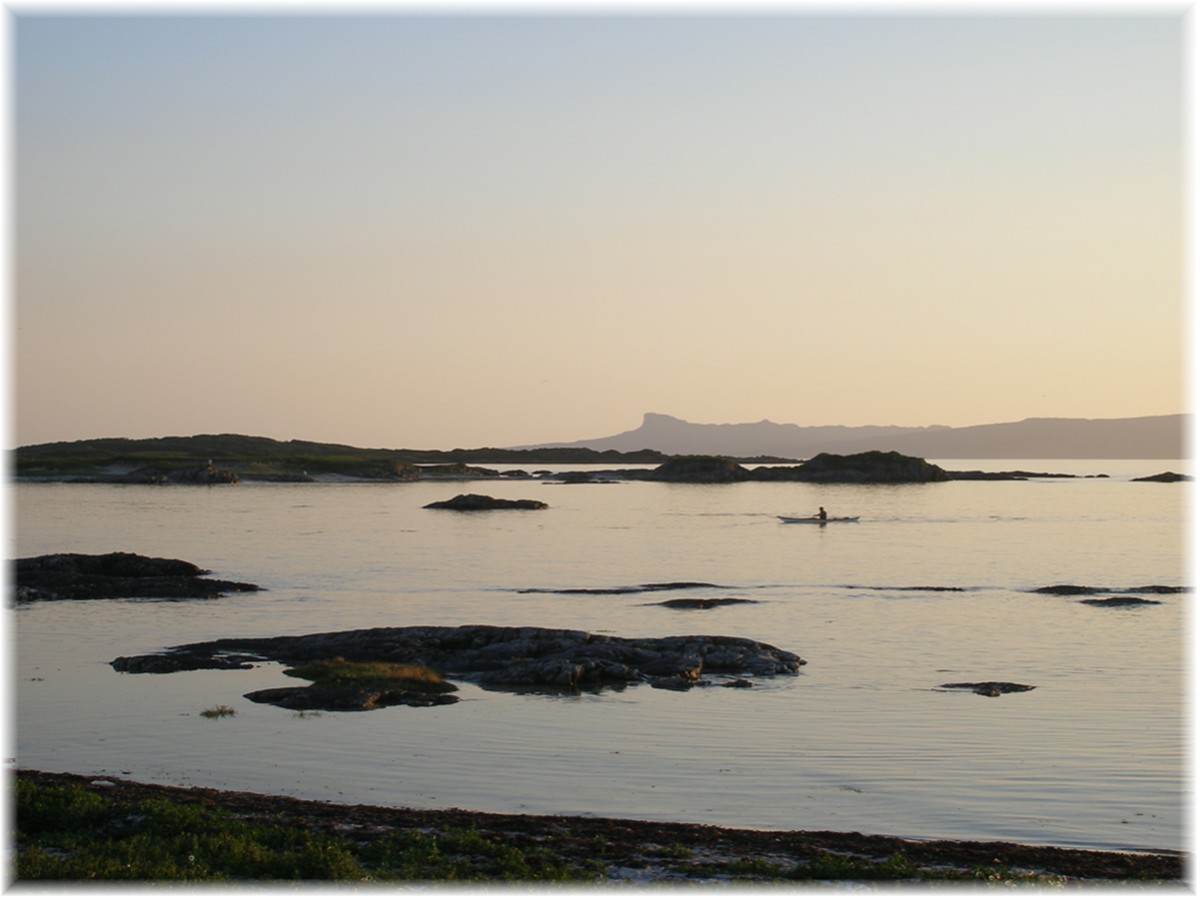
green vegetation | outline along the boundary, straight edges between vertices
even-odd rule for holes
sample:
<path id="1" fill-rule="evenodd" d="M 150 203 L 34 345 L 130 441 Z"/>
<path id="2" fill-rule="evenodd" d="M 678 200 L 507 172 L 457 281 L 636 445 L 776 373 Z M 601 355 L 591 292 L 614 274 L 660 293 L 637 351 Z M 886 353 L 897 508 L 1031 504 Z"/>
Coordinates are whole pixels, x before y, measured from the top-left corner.
<path id="1" fill-rule="evenodd" d="M 484 463 L 526 465 L 547 464 L 639 464 L 663 462 L 668 456 L 652 450 L 625 453 L 574 448 L 516 450 L 487 448 L 449 450 L 365 449 L 344 445 L 292 440 L 288 441 L 232 434 L 142 439 L 111 438 L 32 445 L 16 449 L 13 460 L 14 475 L 28 477 L 85 477 L 102 475 L 108 467 L 145 469 L 164 474 L 176 469 L 203 465 L 210 459 L 217 468 L 231 470 L 246 478 L 306 473 L 311 476 L 336 473 L 368 478 L 407 480 L 421 476 L 417 465 L 440 464 L 458 466 Z"/>
<path id="2" fill-rule="evenodd" d="M 447 681 L 438 673 L 427 667 L 416 665 L 374 661 L 368 662 L 347 661 L 340 656 L 330 660 L 312 661 L 284 670 L 285 675 L 311 681 L 316 685 L 324 687 L 352 685 L 361 688 L 428 693 L 448 693 L 458 690 L 457 686 Z"/>
<path id="3" fill-rule="evenodd" d="M 203 882 L 262 880 L 267 881 L 494 881 L 591 880 L 596 873 L 594 867 L 579 867 L 544 852 L 526 851 L 461 828 L 434 837 L 415 830 L 398 830 L 370 839 L 358 839 L 279 821 L 251 822 L 207 805 L 152 799 L 136 801 L 112 800 L 80 787 L 40 786 L 23 778 L 16 781 L 16 876 L 17 880 Z"/>
<path id="4" fill-rule="evenodd" d="M 202 711 L 200 715 L 206 718 L 212 719 L 235 716 L 237 714 L 237 710 L 229 706 L 223 704 L 215 707 L 208 708 Z"/>
<path id="5" fill-rule="evenodd" d="M 785 888 L 807 882 L 971 883 L 1052 886 L 1114 878 L 1113 874 L 1086 876 L 1041 875 L 1000 863 L 982 866 L 949 856 L 936 864 L 918 862 L 901 852 L 874 859 L 862 852 L 814 851 L 794 856 L 767 833 L 762 844 L 674 835 L 669 824 L 655 836 L 629 831 L 629 824 L 582 821 L 569 827 L 533 818 L 525 828 L 515 820 L 492 826 L 486 814 L 430 813 L 367 816 L 362 807 L 339 808 L 277 798 L 173 790 L 129 783 L 104 787 L 60 781 L 61 776 L 18 774 L 15 784 L 15 876 L 18 881 L 273 882 L 543 882 L 596 883 L 613 876 L 657 885 L 688 882 L 749 883 Z M 1104 883 L 1147 886 L 1180 883 L 1170 865 Z M 1053 862 L 1038 860 L 1031 865 L 1053 871 Z M 1114 871 L 1098 859 L 1098 870 Z"/>

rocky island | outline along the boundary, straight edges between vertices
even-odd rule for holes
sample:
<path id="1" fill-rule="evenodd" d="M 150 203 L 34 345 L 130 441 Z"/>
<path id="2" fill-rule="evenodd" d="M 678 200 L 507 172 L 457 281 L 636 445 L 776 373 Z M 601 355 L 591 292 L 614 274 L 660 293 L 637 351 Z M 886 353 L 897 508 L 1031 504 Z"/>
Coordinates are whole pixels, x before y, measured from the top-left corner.
<path id="1" fill-rule="evenodd" d="M 670 455 L 651 450 L 624 453 L 580 448 L 544 448 L 517 450 L 486 448 L 447 451 L 367 450 L 345 446 L 232 435 L 202 435 L 193 437 L 137 440 L 110 439 L 19 447 L 15 455 L 15 473 L 21 480 L 178 485 L 214 485 L 244 482 L 345 480 L 391 482 L 446 480 L 546 479 L 568 483 L 590 483 L 629 480 L 711 484 L 750 481 L 795 481 L 819 483 L 919 483 L 953 480 L 956 475 L 924 460 L 892 451 L 874 450 L 846 455 L 819 453 L 804 462 L 774 457 L 739 458 L 707 455 Z M 504 463 L 614 465 L 612 469 L 532 474 L 525 469 L 503 470 L 490 467 Z M 1036 473 L 1001 473 L 1007 478 L 1027 477 Z"/>
<path id="2" fill-rule="evenodd" d="M 747 638 L 697 635 L 673 637 L 630 639 L 567 629 L 468 625 L 387 627 L 268 638 L 232 638 L 183 645 L 153 654 L 116 658 L 110 664 L 115 671 L 133 673 L 164 673 L 201 669 L 251 668 L 257 662 L 272 660 L 294 666 L 332 660 L 360 663 L 390 663 L 418 666 L 494 689 L 527 689 L 531 687 L 572 691 L 644 683 L 660 688 L 681 689 L 709 684 L 702 675 L 767 676 L 796 673 L 806 661 L 793 653 Z M 248 696 L 253 700 L 273 703 L 282 695 Z M 377 695 L 363 709 L 379 705 Z"/>
<path id="3" fill-rule="evenodd" d="M 149 557 L 127 552 L 115 552 L 102 554 L 62 553 L 17 559 L 13 563 L 15 599 L 19 603 L 37 601 L 128 598 L 189 599 L 212 599 L 232 593 L 260 591 L 260 587 L 254 584 L 202 577 L 211 573 L 194 564 L 183 560 Z"/>

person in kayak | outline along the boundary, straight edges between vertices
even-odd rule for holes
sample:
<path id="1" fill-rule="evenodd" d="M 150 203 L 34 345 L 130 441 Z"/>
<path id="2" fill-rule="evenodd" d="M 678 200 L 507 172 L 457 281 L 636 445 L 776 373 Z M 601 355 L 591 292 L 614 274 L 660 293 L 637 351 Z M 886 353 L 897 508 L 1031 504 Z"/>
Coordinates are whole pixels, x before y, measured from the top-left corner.
<path id="1" fill-rule="evenodd" d="M 825 508 L 821 506 L 818 513 L 816 517 L 817 518 L 823 521 L 827 520 L 828 517 Z"/>

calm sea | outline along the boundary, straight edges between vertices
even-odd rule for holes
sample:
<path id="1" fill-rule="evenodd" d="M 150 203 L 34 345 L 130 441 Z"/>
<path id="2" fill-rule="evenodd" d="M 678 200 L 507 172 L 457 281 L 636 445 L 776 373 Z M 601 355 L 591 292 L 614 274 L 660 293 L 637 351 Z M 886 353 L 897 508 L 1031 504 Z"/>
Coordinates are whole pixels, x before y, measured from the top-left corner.
<path id="1" fill-rule="evenodd" d="M 13 486 L 9 556 L 120 550 L 192 560 L 224 578 L 257 582 L 267 591 L 211 601 L 98 601 L 31 604 L 8 612 L 16 645 L 14 755 L 19 766 L 369 804 L 679 820 L 748 828 L 853 830 L 920 838 L 993 839 L 1086 847 L 1184 849 L 1187 843 L 1189 594 L 1141 595 L 1162 603 L 1135 608 L 1100 608 L 1030 590 L 1059 582 L 1109 587 L 1188 584 L 1185 526 L 1192 485 L 1131 482 L 1130 477 L 1191 469 L 1188 461 L 979 461 L 941 461 L 947 468 L 1102 473 L 1111 477 L 897 486 L 564 484 L 506 480 L 494 483 L 241 485 L 210 488 L 25 484 Z M 647 686 L 572 695 L 485 691 L 463 682 L 458 705 L 302 716 L 242 699 L 246 691 L 290 682 L 273 663 L 251 670 L 148 675 L 114 674 L 110 659 L 204 639 L 406 625 L 475 623 L 567 627 L 628 637 L 710 633 L 752 637 L 797 653 L 809 662 L 800 675 L 758 679 L 753 690 L 660 691 Z M 421 508 L 464 491 L 547 501 L 548 511 L 463 514 Z M 520 592 L 524 589 L 604 588 L 670 581 L 708 581 L 719 588 L 664 594 L 591 595 Z M 941 683 L 990 680 L 1036 684 L 1035 690 L 996 697 L 936 690 Z M 743 598 L 756 603 L 682 612 L 654 604 L 679 596 Z M 782 524 L 776 516 L 809 514 L 818 507 L 862 520 L 823 527 Z M 212 720 L 198 714 L 219 703 L 236 707 L 237 717 Z"/>

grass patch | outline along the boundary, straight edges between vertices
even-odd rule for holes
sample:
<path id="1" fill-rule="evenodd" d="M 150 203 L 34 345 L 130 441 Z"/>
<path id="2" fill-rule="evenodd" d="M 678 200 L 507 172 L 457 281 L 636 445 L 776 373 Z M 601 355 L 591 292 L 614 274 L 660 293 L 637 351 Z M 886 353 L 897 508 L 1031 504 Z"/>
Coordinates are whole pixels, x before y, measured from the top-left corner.
<path id="1" fill-rule="evenodd" d="M 234 708 L 223 704 L 217 706 L 208 708 L 201 711 L 200 715 L 206 718 L 213 719 L 236 716 L 238 711 Z"/>
<path id="2" fill-rule="evenodd" d="M 447 681 L 437 672 L 425 666 L 375 661 L 367 662 L 347 661 L 339 656 L 330 660 L 312 661 L 284 670 L 285 675 L 311 681 L 318 685 L 344 685 L 348 684 L 427 693 L 444 693 L 456 691 L 457 686 Z"/>
<path id="3" fill-rule="evenodd" d="M 146 881 L 150 882 L 319 881 L 346 882 L 393 881 L 496 881 L 505 882 L 594 880 L 595 868 L 579 866 L 541 850 L 526 850 L 468 829 L 452 829 L 434 837 L 408 828 L 364 839 L 290 825 L 285 821 L 251 822 L 209 805 L 154 799 L 121 801 L 81 787 L 43 786 L 19 777 L 16 786 L 16 880 L 21 881 Z"/>

